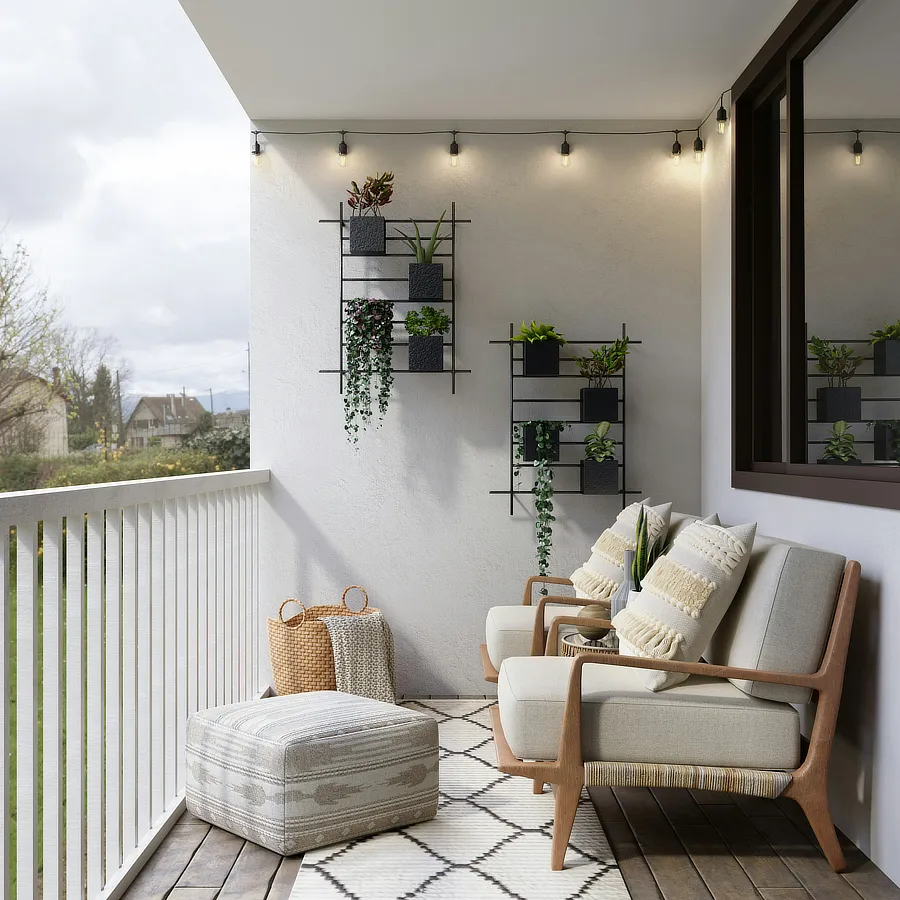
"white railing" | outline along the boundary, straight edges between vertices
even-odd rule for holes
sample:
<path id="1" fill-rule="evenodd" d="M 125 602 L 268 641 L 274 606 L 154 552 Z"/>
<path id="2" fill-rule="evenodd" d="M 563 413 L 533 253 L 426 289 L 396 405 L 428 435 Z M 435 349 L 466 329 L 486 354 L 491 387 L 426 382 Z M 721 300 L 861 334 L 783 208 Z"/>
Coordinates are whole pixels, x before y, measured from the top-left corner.
<path id="1" fill-rule="evenodd" d="M 185 729 L 190 712 L 258 696 L 258 531 L 260 491 L 269 471 L 242 471 L 0 495 L 0 640 L 3 656 L 0 668 L 0 800 L 4 809 L 0 843 L 1 898 L 75 900 L 118 897 L 180 812 L 183 804 Z"/>

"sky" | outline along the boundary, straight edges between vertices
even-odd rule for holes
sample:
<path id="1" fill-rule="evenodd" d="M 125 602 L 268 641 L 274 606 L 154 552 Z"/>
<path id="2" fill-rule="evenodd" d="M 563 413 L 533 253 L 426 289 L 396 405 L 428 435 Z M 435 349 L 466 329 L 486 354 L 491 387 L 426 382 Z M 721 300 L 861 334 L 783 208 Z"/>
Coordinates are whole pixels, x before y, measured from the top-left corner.
<path id="1" fill-rule="evenodd" d="M 0 17 L 0 109 L 5 131 L 0 152 L 0 223 L 5 241 L 22 240 L 32 256 L 35 273 L 72 324 L 114 335 L 131 370 L 130 392 L 141 394 L 245 390 L 247 386 L 249 121 L 176 0 L 31 0 L 4 4 Z"/>

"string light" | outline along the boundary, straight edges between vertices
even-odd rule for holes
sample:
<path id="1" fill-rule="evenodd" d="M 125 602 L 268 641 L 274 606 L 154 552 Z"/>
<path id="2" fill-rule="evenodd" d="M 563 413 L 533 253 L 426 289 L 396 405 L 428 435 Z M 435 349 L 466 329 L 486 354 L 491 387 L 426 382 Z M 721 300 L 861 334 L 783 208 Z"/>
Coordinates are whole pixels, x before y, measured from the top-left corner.
<path id="1" fill-rule="evenodd" d="M 567 138 L 569 131 L 563 131 L 563 141 L 560 148 L 561 160 L 563 167 L 568 167 L 570 159 L 570 151 L 571 149 Z"/>
<path id="2" fill-rule="evenodd" d="M 675 140 L 672 146 L 672 160 L 674 165 L 680 165 L 682 153 L 682 146 L 678 138 L 679 138 L 680 130 L 674 130 Z"/>
<path id="3" fill-rule="evenodd" d="M 456 139 L 458 132 L 454 130 L 452 133 L 452 138 L 449 149 L 450 161 L 450 165 L 453 167 L 458 167 L 459 145 Z"/>
<path id="4" fill-rule="evenodd" d="M 338 153 L 339 165 L 342 167 L 346 167 L 348 163 L 348 146 L 345 140 L 346 131 L 341 131 L 341 140 L 338 146 Z"/>
<path id="5" fill-rule="evenodd" d="M 251 151 L 253 159 L 254 166 L 259 167 L 262 161 L 262 149 L 258 139 L 259 132 L 253 132 L 254 138 L 253 146 Z"/>
<path id="6" fill-rule="evenodd" d="M 860 139 L 860 130 L 855 130 L 856 139 L 852 147 L 852 151 L 854 155 L 854 164 L 861 167 L 863 150 L 863 145 Z"/>
<path id="7" fill-rule="evenodd" d="M 701 162 L 703 158 L 704 148 L 704 143 L 700 135 L 699 129 L 698 129 L 696 138 L 693 144 L 694 158 L 697 163 Z"/>
<path id="8" fill-rule="evenodd" d="M 724 92 L 720 98 L 720 105 L 716 114 L 717 130 L 720 135 L 724 134 L 728 117 L 727 111 L 724 106 Z"/>

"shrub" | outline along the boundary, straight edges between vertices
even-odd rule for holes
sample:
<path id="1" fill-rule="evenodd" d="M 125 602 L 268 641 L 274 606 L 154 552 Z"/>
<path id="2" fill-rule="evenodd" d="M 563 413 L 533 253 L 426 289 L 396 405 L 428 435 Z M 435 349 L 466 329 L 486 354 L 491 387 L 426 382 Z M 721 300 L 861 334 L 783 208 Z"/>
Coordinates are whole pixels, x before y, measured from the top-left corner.
<path id="1" fill-rule="evenodd" d="M 186 442 L 185 447 L 214 456 L 222 470 L 245 469 L 250 468 L 250 428 L 249 423 L 231 428 L 217 429 L 200 434 L 196 434 Z"/>
<path id="2" fill-rule="evenodd" d="M 129 481 L 212 472 L 223 468 L 214 456 L 202 451 L 184 448 L 177 450 L 150 450 L 113 455 L 107 462 L 100 458 L 69 458 L 51 461 L 46 464 L 49 470 L 39 487 L 46 488 L 123 481 Z"/>
<path id="3" fill-rule="evenodd" d="M 34 490 L 40 486 L 41 472 L 41 461 L 36 457 L 29 455 L 13 455 L 0 458 L 0 491 L 4 492 Z"/>

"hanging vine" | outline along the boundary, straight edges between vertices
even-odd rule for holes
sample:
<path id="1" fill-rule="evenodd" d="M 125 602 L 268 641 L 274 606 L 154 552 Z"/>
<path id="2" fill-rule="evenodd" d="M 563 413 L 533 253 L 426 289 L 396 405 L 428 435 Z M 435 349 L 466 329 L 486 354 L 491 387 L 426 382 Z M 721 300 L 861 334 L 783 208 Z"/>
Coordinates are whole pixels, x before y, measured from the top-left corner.
<path id="1" fill-rule="evenodd" d="M 378 424 L 383 419 L 387 411 L 393 379 L 392 371 L 393 309 L 392 300 L 359 298 L 347 301 L 344 334 L 346 360 L 346 375 L 344 397 L 345 429 L 351 442 L 357 445 L 359 428 L 370 425 L 373 414 L 373 390 L 377 387 Z"/>
<path id="2" fill-rule="evenodd" d="M 563 430 L 568 427 L 567 423 L 559 421 L 535 420 L 515 425 L 513 438 L 515 449 L 514 474 L 518 479 L 522 466 L 532 466 L 534 470 L 534 486 L 536 551 L 539 575 L 548 575 L 552 549 L 554 516 L 553 515 L 553 480 L 554 476 L 553 461 L 553 432 Z M 524 461 L 524 434 L 527 427 L 535 428 L 536 457 L 534 461 Z"/>

